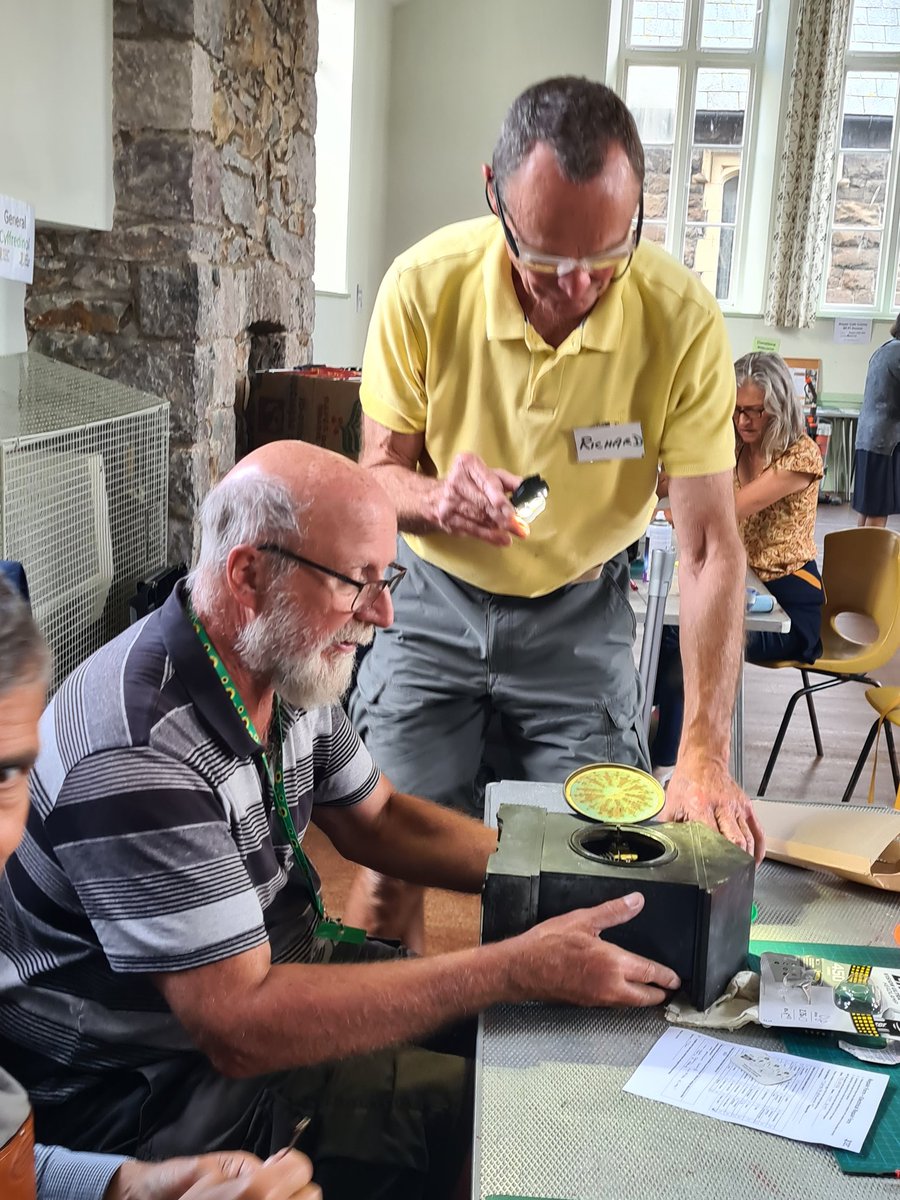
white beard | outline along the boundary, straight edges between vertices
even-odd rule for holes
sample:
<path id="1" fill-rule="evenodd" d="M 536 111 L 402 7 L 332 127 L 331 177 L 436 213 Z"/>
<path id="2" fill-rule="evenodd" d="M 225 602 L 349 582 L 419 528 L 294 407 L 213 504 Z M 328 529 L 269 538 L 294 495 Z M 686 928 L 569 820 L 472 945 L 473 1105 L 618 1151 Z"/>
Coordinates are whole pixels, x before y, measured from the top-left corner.
<path id="1" fill-rule="evenodd" d="M 373 629 L 352 617 L 340 630 L 326 638 L 312 639 L 294 603 L 277 586 L 270 593 L 263 611 L 252 618 L 238 636 L 235 647 L 243 665 L 258 678 L 265 681 L 286 702 L 294 707 L 310 709 L 338 704 L 349 688 L 355 661 L 353 654 L 326 655 L 327 648 L 339 642 L 370 643 L 374 635 Z"/>

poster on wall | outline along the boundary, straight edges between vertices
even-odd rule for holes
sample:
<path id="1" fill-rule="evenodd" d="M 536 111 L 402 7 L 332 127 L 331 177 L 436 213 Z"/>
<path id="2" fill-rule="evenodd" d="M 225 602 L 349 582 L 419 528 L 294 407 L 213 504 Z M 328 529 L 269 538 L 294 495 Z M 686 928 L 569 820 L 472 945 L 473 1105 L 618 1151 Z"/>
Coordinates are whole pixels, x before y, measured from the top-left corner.
<path id="1" fill-rule="evenodd" d="M 867 345 L 871 342 L 872 332 L 872 321 L 868 319 L 864 320 L 860 319 L 836 318 L 834 322 L 833 341 L 839 344 L 852 344 Z"/>
<path id="2" fill-rule="evenodd" d="M 26 202 L 0 194 L 0 277 L 29 284 L 33 281 L 34 255 L 34 207 Z"/>
<path id="3" fill-rule="evenodd" d="M 795 394 L 807 403 L 814 403 L 821 394 L 821 371 L 822 365 L 820 359 L 806 359 L 786 357 L 784 360 L 793 379 Z"/>

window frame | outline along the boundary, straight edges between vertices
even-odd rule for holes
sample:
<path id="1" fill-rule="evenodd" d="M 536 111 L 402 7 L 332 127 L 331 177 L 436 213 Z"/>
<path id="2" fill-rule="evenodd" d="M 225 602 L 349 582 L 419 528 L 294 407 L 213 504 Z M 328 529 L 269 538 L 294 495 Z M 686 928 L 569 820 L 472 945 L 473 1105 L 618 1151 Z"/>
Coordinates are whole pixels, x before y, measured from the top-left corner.
<path id="1" fill-rule="evenodd" d="M 763 87 L 771 86 L 770 6 L 762 4 L 757 20 L 754 48 L 700 48 L 699 40 L 705 6 L 711 0 L 686 0 L 684 37 L 681 47 L 628 46 L 628 34 L 632 22 L 635 0 L 622 0 L 611 13 L 608 76 L 617 92 L 624 97 L 629 66 L 677 66 L 679 73 L 665 249 L 683 263 L 690 186 L 689 171 L 693 146 L 694 104 L 699 70 L 750 70 L 741 149 L 741 183 L 736 214 L 731 269 L 732 280 L 731 297 L 716 300 L 725 315 L 735 315 L 761 311 L 764 272 L 748 272 L 749 247 L 755 232 L 763 232 L 770 243 L 771 205 L 774 189 L 759 186 L 765 177 L 757 163 Z M 778 119 L 783 100 L 784 53 L 786 39 L 782 38 L 781 78 L 778 88 Z"/>
<path id="2" fill-rule="evenodd" d="M 349 249 L 353 119 L 353 98 L 357 8 L 356 0 L 327 0 L 329 7 L 327 18 L 323 15 L 324 3 L 319 4 L 319 44 L 316 68 L 317 124 L 313 140 L 316 154 L 315 174 L 316 194 L 313 209 L 315 221 L 313 282 L 315 295 L 349 298 Z M 322 88 L 322 71 L 333 73 L 330 88 Z M 325 248 L 319 233 L 324 230 L 329 241 Z M 339 46 L 332 35 L 349 39 Z M 327 44 L 323 45 L 323 25 L 328 32 Z M 328 155 L 322 153 L 327 145 Z"/>
<path id="3" fill-rule="evenodd" d="M 898 307 L 895 298 L 900 288 L 900 213 L 896 212 L 900 198 L 900 56 L 896 51 L 886 52 L 849 49 L 849 36 L 844 56 L 840 112 L 832 177 L 831 204 L 824 251 L 827 256 L 817 313 L 825 318 L 846 316 L 869 320 L 890 320 L 896 315 Z M 850 74 L 880 72 L 898 76 L 890 144 L 888 183 L 885 196 L 881 251 L 873 303 L 869 305 L 848 305 L 844 303 L 829 303 L 826 299 L 831 262 L 831 250 L 837 194 L 838 173 L 847 97 L 847 81 Z"/>

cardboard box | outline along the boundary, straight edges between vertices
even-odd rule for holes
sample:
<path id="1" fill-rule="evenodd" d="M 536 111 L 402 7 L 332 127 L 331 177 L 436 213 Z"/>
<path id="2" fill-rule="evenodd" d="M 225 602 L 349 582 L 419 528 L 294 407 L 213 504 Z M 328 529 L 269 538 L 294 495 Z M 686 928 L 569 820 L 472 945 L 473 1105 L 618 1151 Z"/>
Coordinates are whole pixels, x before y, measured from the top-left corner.
<path id="1" fill-rule="evenodd" d="M 800 866 L 828 871 L 857 883 L 900 893 L 900 811 L 834 804 L 814 804 L 755 800 L 754 808 L 766 837 L 767 857 Z"/>
<path id="2" fill-rule="evenodd" d="M 356 459 L 360 449 L 361 427 L 361 409 L 359 400 L 360 372 L 355 369 L 310 366 L 295 369 L 260 372 L 252 375 L 246 412 L 247 448 L 251 450 L 274 440 L 295 439 L 307 441 Z"/>

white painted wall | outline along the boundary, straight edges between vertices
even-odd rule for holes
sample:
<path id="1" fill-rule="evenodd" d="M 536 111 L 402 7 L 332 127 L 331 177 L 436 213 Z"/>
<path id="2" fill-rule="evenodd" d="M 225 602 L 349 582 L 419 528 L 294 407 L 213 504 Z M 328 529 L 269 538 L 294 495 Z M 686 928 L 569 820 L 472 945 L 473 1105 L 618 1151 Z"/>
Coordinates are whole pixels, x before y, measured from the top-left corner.
<path id="1" fill-rule="evenodd" d="M 24 306 L 26 287 L 24 283 L 0 278 L 0 356 L 22 353 L 27 347 L 27 342 L 24 319 Z"/>
<path id="2" fill-rule="evenodd" d="M 602 79 L 607 58 L 608 0 L 426 0 L 409 0 L 395 10 L 392 47 L 389 119 L 387 217 L 384 266 L 400 251 L 440 225 L 486 212 L 480 166 L 490 159 L 503 116 L 515 96 L 532 83 L 558 74 L 579 74 Z"/>
<path id="3" fill-rule="evenodd" d="M 853 406 L 861 400 L 868 360 L 876 348 L 889 339 L 890 321 L 873 322 L 871 342 L 867 345 L 839 345 L 833 342 L 834 319 L 820 317 L 812 329 L 800 331 L 779 329 L 765 326 L 761 318 L 747 317 L 725 317 L 734 358 L 738 357 L 752 350 L 755 336 L 780 339 L 779 353 L 784 357 L 815 358 L 822 360 L 821 399 L 836 406 L 847 403 Z"/>
<path id="4" fill-rule="evenodd" d="M 392 0 L 358 0 L 356 5 L 347 268 L 348 296 L 317 293 L 313 342 L 313 361 L 336 366 L 360 366 L 373 299 L 386 265 L 384 254 L 385 177 L 387 162 L 387 125 L 388 83 L 391 71 L 390 48 Z"/>
<path id="5" fill-rule="evenodd" d="M 34 204 L 37 220 L 87 228 L 110 229 L 113 217 L 112 138 L 112 0 L 0 0 L 0 27 L 3 31 L 3 65 L 0 75 L 0 192 Z M 19 352 L 25 348 L 23 306 L 25 286 L 0 279 L 0 355 Z"/>
<path id="6" fill-rule="evenodd" d="M 609 0 L 564 0 L 565 17 L 560 20 L 559 5 L 540 0 L 363 0 L 357 3 L 347 298 L 317 294 L 313 360 L 334 365 L 359 365 L 376 290 L 393 256 L 442 224 L 482 213 L 484 203 L 480 164 L 490 158 L 502 117 L 513 98 L 528 84 L 557 73 L 598 75 L 606 59 Z"/>

